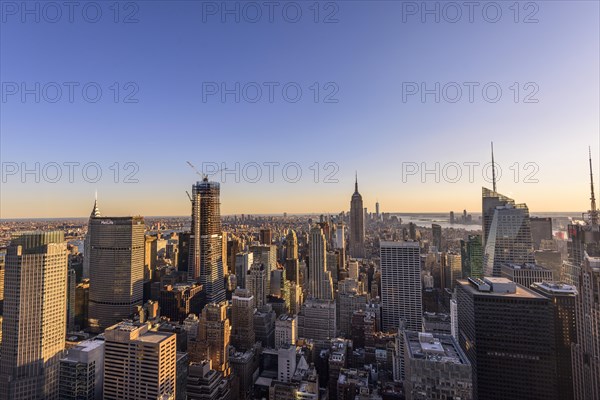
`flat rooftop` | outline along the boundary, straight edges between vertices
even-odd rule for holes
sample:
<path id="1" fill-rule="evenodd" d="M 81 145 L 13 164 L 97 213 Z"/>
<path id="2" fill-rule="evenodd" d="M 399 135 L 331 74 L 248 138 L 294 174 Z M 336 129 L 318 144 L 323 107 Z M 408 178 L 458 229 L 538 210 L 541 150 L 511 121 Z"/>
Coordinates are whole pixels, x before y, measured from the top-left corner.
<path id="1" fill-rule="evenodd" d="M 546 299 L 546 297 L 520 285 L 515 285 L 516 287 L 514 292 L 502 292 L 486 291 L 478 290 L 478 288 L 471 285 L 468 280 L 460 279 L 456 282 L 466 290 L 476 295 L 482 296 L 516 298 L 533 299 Z M 498 277 L 490 278 L 486 277 L 485 280 L 492 282 L 502 283 L 513 282 L 505 278 L 496 278 Z"/>
<path id="2" fill-rule="evenodd" d="M 469 362 L 457 343 L 450 335 L 426 333 L 411 331 L 405 331 L 405 341 L 408 346 L 409 357 L 415 359 L 421 359 L 433 362 L 469 365 Z"/>

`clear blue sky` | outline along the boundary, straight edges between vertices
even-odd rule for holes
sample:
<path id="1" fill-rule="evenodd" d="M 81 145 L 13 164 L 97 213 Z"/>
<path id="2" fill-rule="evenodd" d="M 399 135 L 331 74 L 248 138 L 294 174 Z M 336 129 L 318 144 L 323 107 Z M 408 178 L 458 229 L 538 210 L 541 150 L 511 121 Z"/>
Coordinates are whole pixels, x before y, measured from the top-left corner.
<path id="1" fill-rule="evenodd" d="M 102 211 L 110 214 L 181 215 L 190 213 L 186 192 L 197 178 L 185 160 L 200 166 L 205 161 L 232 163 L 299 162 L 304 172 L 298 183 L 285 183 L 278 168 L 273 184 L 264 177 L 257 183 L 222 184 L 222 213 L 341 211 L 348 208 L 356 170 L 366 207 L 373 209 L 378 198 L 384 211 L 415 211 L 480 210 L 480 188 L 485 183 L 478 168 L 472 184 L 465 175 L 458 183 L 436 182 L 431 175 L 424 184 L 417 175 L 402 181 L 402 162 L 448 163 L 489 162 L 489 141 L 495 142 L 496 160 L 504 171 L 498 190 L 529 204 L 532 211 L 580 211 L 588 208 L 587 146 L 591 144 L 597 177 L 599 172 L 599 6 L 597 1 L 538 1 L 535 8 L 522 1 L 517 20 L 511 2 L 500 1 L 502 16 L 496 24 L 486 21 L 495 17 L 495 8 L 476 7 L 471 24 L 466 7 L 456 24 L 445 20 L 454 18 L 455 9 L 441 10 L 439 24 L 430 14 L 424 24 L 406 2 L 360 1 L 319 2 L 319 23 L 315 23 L 313 1 L 299 1 L 288 6 L 285 20 L 281 1 L 269 23 L 268 8 L 260 1 L 262 16 L 256 24 L 246 21 L 256 14 L 243 3 L 227 2 L 228 7 L 241 7 L 239 24 L 229 15 L 221 22 L 221 2 L 173 1 L 138 1 L 133 8 L 120 4 L 117 24 L 112 1 L 99 1 L 87 8 L 88 19 L 93 19 L 97 4 L 103 13 L 98 23 L 89 23 L 82 15 L 82 6 L 74 10 L 72 24 L 65 7 L 56 23 L 49 22 L 56 14 L 41 2 L 26 2 L 32 10 L 38 3 L 40 22 L 3 1 L 0 46 L 0 70 L 3 87 L 1 109 L 1 157 L 5 170 L 9 163 L 33 163 L 98 162 L 104 174 L 97 184 L 84 181 L 78 168 L 72 184 L 65 175 L 56 183 L 36 182 L 31 174 L 22 182 L 19 174 L 6 176 L 1 195 L 1 218 L 87 216 L 97 189 Z M 465 88 L 461 101 L 435 103 L 431 94 L 423 104 L 418 95 L 403 100 L 403 82 L 447 83 L 480 82 L 471 104 Z M 280 82 L 272 104 L 265 89 L 258 103 L 211 96 L 203 103 L 203 82 L 248 83 Z M 52 86 L 37 104 L 33 95 L 9 94 L 19 84 L 79 82 L 71 104 L 64 84 L 61 100 L 51 104 Z M 309 165 L 334 161 L 339 166 L 338 183 L 314 183 Z M 112 163 L 136 162 L 138 183 L 123 183 L 124 170 L 114 184 Z M 281 87 L 288 82 L 296 82 L 304 92 L 297 104 L 282 99 Z M 480 87 L 494 81 L 504 90 L 498 103 L 484 101 Z M 97 103 L 84 101 L 80 87 L 95 81 L 104 93 Z M 539 183 L 523 183 L 526 162 L 537 163 Z M 137 85 L 136 103 L 122 102 L 132 87 L 124 88 L 128 81 Z M 336 103 L 324 103 L 322 97 L 337 87 Z M 516 184 L 509 169 L 517 161 L 521 172 Z M 314 103 L 311 85 L 320 84 L 320 102 Z M 523 103 L 524 97 L 535 89 L 538 103 Z M 120 82 L 119 102 L 113 102 L 113 82 Z M 519 102 L 513 102 L 513 82 L 520 83 Z M 303 11 L 299 23 L 289 22 L 298 7 Z M 122 23 L 130 14 L 138 23 Z M 328 15 L 338 23 L 322 23 Z"/>

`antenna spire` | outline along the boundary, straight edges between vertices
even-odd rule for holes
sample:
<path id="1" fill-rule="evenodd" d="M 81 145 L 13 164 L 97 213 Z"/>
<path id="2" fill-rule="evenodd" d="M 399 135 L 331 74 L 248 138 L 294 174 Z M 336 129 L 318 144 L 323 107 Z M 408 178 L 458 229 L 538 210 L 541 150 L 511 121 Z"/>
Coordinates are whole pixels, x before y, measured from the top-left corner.
<path id="1" fill-rule="evenodd" d="M 493 140 L 491 143 L 491 148 L 492 166 L 492 171 L 493 187 L 493 191 L 496 192 L 496 185 L 495 168 L 494 157 Z"/>
<path id="2" fill-rule="evenodd" d="M 357 175 L 357 171 L 355 171 L 355 193 L 358 193 L 358 186 Z"/>
<path id="3" fill-rule="evenodd" d="M 589 213 L 590 217 L 590 221 L 592 226 L 597 226 L 598 224 L 599 214 L 597 209 L 596 204 L 594 189 L 594 185 L 592 165 L 591 146 L 589 148 L 589 159 L 590 179 L 590 183 L 591 195 L 590 199 L 591 203 L 591 208 Z"/>

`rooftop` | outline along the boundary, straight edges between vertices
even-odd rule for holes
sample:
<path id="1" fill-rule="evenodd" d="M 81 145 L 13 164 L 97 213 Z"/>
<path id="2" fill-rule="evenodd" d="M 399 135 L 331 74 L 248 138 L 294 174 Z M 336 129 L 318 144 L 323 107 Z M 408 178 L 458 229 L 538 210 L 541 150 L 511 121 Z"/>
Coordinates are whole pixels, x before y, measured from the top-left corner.
<path id="1" fill-rule="evenodd" d="M 525 287 L 518 285 L 506 278 L 490 277 L 485 277 L 483 280 L 475 278 L 470 278 L 467 280 L 461 279 L 457 280 L 458 285 L 467 291 L 479 296 L 506 297 L 530 299 L 546 299 L 545 297 Z M 512 290 L 508 291 L 498 291 L 498 288 L 505 285 L 510 286 Z M 496 290 L 494 290 L 494 285 L 496 286 Z"/>
<path id="2" fill-rule="evenodd" d="M 404 335 L 408 350 L 409 357 L 413 359 L 422 359 L 434 362 L 469 365 L 467 358 L 451 335 L 438 334 L 410 331 L 405 331 Z"/>
<path id="3" fill-rule="evenodd" d="M 542 282 L 535 282 L 532 286 L 544 292 L 555 295 L 559 294 L 562 295 L 576 295 L 577 291 L 575 286 L 566 284 L 559 282 L 552 282 L 544 281 Z"/>

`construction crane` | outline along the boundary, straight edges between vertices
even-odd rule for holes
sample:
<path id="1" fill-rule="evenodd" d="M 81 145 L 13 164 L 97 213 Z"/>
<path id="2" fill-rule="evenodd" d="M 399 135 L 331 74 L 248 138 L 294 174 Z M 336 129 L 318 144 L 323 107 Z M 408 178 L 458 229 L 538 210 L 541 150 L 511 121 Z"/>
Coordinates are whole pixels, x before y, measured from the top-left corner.
<path id="1" fill-rule="evenodd" d="M 226 171 L 228 169 L 224 168 L 220 168 L 210 173 L 211 174 L 201 173 L 190 161 L 186 161 L 187 164 L 193 169 L 196 174 L 202 178 L 202 181 L 207 182 L 210 175 L 213 175 L 218 173 L 222 171 Z M 193 201 L 191 196 L 187 190 L 186 193 L 191 203 Z"/>

